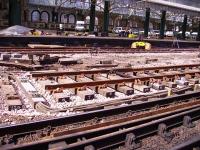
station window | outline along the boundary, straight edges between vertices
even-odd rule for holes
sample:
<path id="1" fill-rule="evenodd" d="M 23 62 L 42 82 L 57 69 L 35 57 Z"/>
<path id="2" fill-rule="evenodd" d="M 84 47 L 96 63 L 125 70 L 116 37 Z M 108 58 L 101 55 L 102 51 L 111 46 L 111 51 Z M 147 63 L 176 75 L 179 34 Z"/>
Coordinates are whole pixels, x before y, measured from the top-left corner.
<path id="1" fill-rule="evenodd" d="M 66 14 L 62 14 L 60 19 L 61 21 L 61 23 L 68 23 L 68 15 Z"/>
<path id="2" fill-rule="evenodd" d="M 71 24 L 75 24 L 75 16 L 71 14 L 69 16 L 69 23 Z"/>
<path id="3" fill-rule="evenodd" d="M 49 22 L 49 16 L 48 12 L 44 11 L 41 13 L 41 21 L 43 22 L 47 22 L 45 23 Z"/>
<path id="4" fill-rule="evenodd" d="M 38 10 L 34 10 L 31 14 L 31 18 L 32 22 L 35 22 L 40 21 L 40 12 Z"/>

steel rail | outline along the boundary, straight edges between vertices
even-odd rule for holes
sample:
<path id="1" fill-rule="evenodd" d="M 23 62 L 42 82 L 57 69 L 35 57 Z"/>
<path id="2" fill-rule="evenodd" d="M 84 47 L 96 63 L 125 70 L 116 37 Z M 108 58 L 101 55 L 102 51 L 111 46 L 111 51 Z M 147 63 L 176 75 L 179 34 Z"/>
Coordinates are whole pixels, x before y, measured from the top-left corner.
<path id="1" fill-rule="evenodd" d="M 8 62 L 4 61 L 6 62 L 2 61 L 0 61 L 0 66 L 14 67 L 27 70 L 35 70 L 45 68 L 43 66 L 39 65 L 32 65 L 21 63 Z"/>
<path id="2" fill-rule="evenodd" d="M 64 108 L 66 109 L 60 110 L 60 112 L 64 112 L 68 110 L 72 110 L 71 109 L 75 111 L 85 112 L 87 111 L 96 110 L 105 109 L 107 107 L 114 106 L 118 106 L 122 104 L 130 104 L 135 101 L 147 101 L 148 99 L 155 98 L 163 98 L 163 95 L 168 93 L 167 92 L 166 90 L 166 92 L 162 92 L 154 94 L 146 95 L 139 95 L 134 97 L 130 97 L 121 99 L 110 100 L 112 101 L 107 102 L 92 104 L 76 106 L 72 107 L 73 106 L 69 107 Z M 191 87 L 186 87 L 188 88 L 184 88 L 179 90 L 173 90 L 172 89 L 173 93 L 177 94 L 183 92 L 192 90 L 191 89 Z"/>
<path id="3" fill-rule="evenodd" d="M 55 51 L 60 52 L 78 52 L 76 51 L 87 52 L 89 51 L 96 52 L 92 49 L 94 48 L 76 48 L 72 49 L 74 48 L 63 49 L 51 48 L 47 49 L 43 48 L 39 48 L 35 49 L 37 48 L 23 49 L 24 48 L 20 49 L 16 49 L 14 48 L 12 49 L 0 49 L 0 52 L 25 52 L 27 53 L 36 51 L 37 52 L 41 51 L 46 52 L 51 52 Z M 177 52 L 181 52 L 185 51 L 183 52 L 200 51 L 196 49 L 196 50 L 177 49 L 177 50 L 161 49 L 154 49 L 147 51 L 148 50 L 138 49 L 123 49 L 125 48 L 118 49 L 114 48 L 110 49 L 111 48 L 107 49 L 109 48 L 104 49 L 100 49 L 98 48 L 97 52 L 108 52 L 106 53 L 111 52 L 120 52 L 121 50 L 121 53 L 126 52 L 166 52 L 170 53 Z"/>
<path id="4" fill-rule="evenodd" d="M 195 75 L 200 73 L 200 69 L 199 71 L 190 71 L 182 73 L 175 73 L 163 75 L 155 75 L 151 76 L 151 75 L 143 77 L 138 77 L 138 76 L 130 78 L 117 79 L 113 80 L 105 80 L 99 81 L 83 82 L 78 82 L 63 84 L 47 85 L 45 87 L 46 90 L 54 90 L 58 88 L 77 88 L 84 87 L 95 86 L 109 84 L 116 84 L 129 83 L 133 83 L 137 80 L 142 81 L 149 81 L 151 79 L 159 79 L 163 80 L 163 78 L 174 78 L 178 76 L 180 77 L 183 76 L 188 75 L 195 76 Z"/>
<path id="5" fill-rule="evenodd" d="M 133 68 L 129 67 L 131 68 L 120 68 L 104 69 L 90 70 L 74 71 L 51 72 L 36 73 L 32 73 L 33 78 L 34 77 L 51 76 L 57 76 L 68 75 L 72 75 L 89 74 L 96 74 L 101 73 L 118 72 L 131 72 L 146 71 L 155 70 L 159 70 L 163 69 L 164 70 L 175 69 L 182 68 L 180 69 L 188 68 L 199 67 L 200 65 L 200 64 L 185 64 L 183 65 L 179 65 L 167 66 L 151 67 Z"/>
<path id="6" fill-rule="evenodd" d="M 12 125 L 0 127 L 0 137 L 2 137 L 6 135 L 16 135 L 16 137 L 32 133 L 45 128 L 49 126 L 54 127 L 63 126 L 61 125 L 71 124 L 79 122 L 83 122 L 87 120 L 91 120 L 95 118 L 100 118 L 108 116 L 118 115 L 120 112 L 120 114 L 125 113 L 130 110 L 133 111 L 137 111 L 146 110 L 159 106 L 165 106 L 175 102 L 181 102 L 188 101 L 192 99 L 199 99 L 200 97 L 200 91 L 196 92 L 193 92 L 185 94 L 173 96 L 156 100 L 154 101 L 144 102 L 137 104 L 132 104 L 127 106 L 123 106 L 117 107 L 101 110 L 93 111 L 85 113 L 82 113 L 70 116 L 44 120 L 26 123 L 16 125 Z"/>
<path id="7" fill-rule="evenodd" d="M 77 106 L 71 107 L 73 106 L 67 107 L 61 111 L 66 111 L 72 109 L 75 111 L 85 111 L 92 110 L 105 109 L 107 107 L 114 106 L 118 106 L 122 104 L 130 104 L 134 101 L 146 101 L 151 98 L 159 98 L 163 95 L 166 94 L 167 96 L 167 92 L 160 92 L 160 93 L 145 95 L 139 95 L 135 96 L 131 97 L 133 96 L 127 98 L 123 98 L 111 100 L 107 102 L 103 102 L 94 104 L 88 104 Z"/>
<path id="8" fill-rule="evenodd" d="M 42 140 L 34 142 L 22 144 L 17 145 L 9 147 L 8 149 L 39 149 L 37 148 L 44 149 L 48 149 L 49 145 L 52 143 L 66 142 L 68 146 L 69 145 L 77 142 L 77 139 L 82 139 L 83 137 L 88 140 L 89 139 L 104 135 L 119 131 L 121 129 L 126 129 L 143 124 L 167 117 L 173 115 L 187 111 L 194 109 L 199 108 L 200 105 L 196 105 L 198 106 L 193 106 L 180 109 L 171 111 L 164 112 L 164 111 L 160 114 L 152 114 L 151 116 L 147 116 L 140 119 L 129 119 L 131 120 L 118 123 L 111 125 L 107 124 L 109 123 L 104 123 L 108 125 L 106 127 L 102 127 L 99 125 L 97 125 L 97 128 L 92 128 L 88 130 L 87 130 L 83 128 L 83 130 L 79 129 L 78 129 L 76 133 L 71 133 L 70 135 L 70 131 L 67 135 L 67 131 L 65 134 L 65 131 L 58 133 L 50 138 L 51 139 Z"/>
<path id="9" fill-rule="evenodd" d="M 81 54 L 87 54 L 91 52 L 92 55 L 94 53 L 95 55 L 94 51 L 93 53 L 90 51 L 82 51 L 78 50 L 74 51 L 57 51 L 59 50 L 55 51 L 41 51 L 37 50 L 39 51 L 19 51 L 20 54 L 26 54 L 39 55 L 54 54 L 78 54 L 76 53 Z M 180 53 L 184 51 L 179 50 L 181 51 L 138 51 L 140 50 L 136 51 L 124 51 L 118 50 L 120 51 L 116 50 L 118 51 L 98 51 L 99 54 L 115 53 L 123 54 L 124 53 L 129 53 L 127 54 L 134 53 Z M 6 52 L 13 53 L 12 51 L 8 51 Z M 188 52 L 190 51 L 185 51 Z"/>
<path id="10" fill-rule="evenodd" d="M 55 48 L 41 47 L 32 48 L 28 47 L 0 47 L 0 51 L 3 50 L 1 51 L 5 50 L 3 51 L 10 50 L 15 50 L 13 51 L 20 50 L 27 50 L 25 51 L 34 50 L 53 50 L 51 51 L 56 50 L 73 50 L 71 51 L 81 49 L 85 50 L 97 48 L 101 50 L 135 50 L 131 48 L 121 47 L 97 47 L 99 46 L 93 47 L 77 46 L 67 46 L 65 47 L 58 47 L 60 48 L 56 47 Z M 171 51 L 182 50 L 187 51 L 200 50 L 197 48 L 184 48 L 180 49 L 172 48 L 154 48 L 151 50 L 158 50 L 163 51 L 161 50 Z"/>
<path id="11" fill-rule="evenodd" d="M 199 49 L 162 49 L 153 49 L 149 51 L 144 50 L 140 49 L 123 48 L 117 47 L 96 47 L 72 47 L 54 48 L 37 48 L 19 47 L 14 47 L 16 48 L 10 47 L 0 47 L 0 52 L 18 52 L 24 54 L 34 54 L 43 55 L 51 53 L 62 54 L 85 53 L 123 53 L 161 53 L 169 53 L 186 52 L 190 52 L 199 51 Z"/>
<path id="12" fill-rule="evenodd" d="M 171 150 L 194 150 L 194 148 L 200 147 L 200 135 L 199 135 L 197 136 L 196 136 L 192 138 L 187 141 L 184 142 L 184 143 L 177 145 L 170 149 Z"/>
<path id="13" fill-rule="evenodd" d="M 143 138 L 147 137 L 151 135 L 155 135 L 159 131 L 158 129 L 159 125 L 164 124 L 167 126 L 167 129 L 171 129 L 175 127 L 180 126 L 183 124 L 183 119 L 185 116 L 189 116 L 191 117 L 193 121 L 199 119 L 200 117 L 200 109 L 198 106 L 198 108 L 177 114 L 164 118 L 160 119 L 133 127 L 125 129 L 122 129 L 122 130 L 101 136 L 95 138 L 83 140 L 79 142 L 72 144 L 67 145 L 56 149 L 58 150 L 65 149 L 70 150 L 79 149 L 83 149 L 87 146 L 90 145 L 94 147 L 94 149 L 106 149 L 110 148 L 109 145 L 112 147 L 115 143 L 121 144 L 125 143 L 125 140 L 129 134 L 134 134 L 134 135 L 137 140 L 141 140 Z"/>

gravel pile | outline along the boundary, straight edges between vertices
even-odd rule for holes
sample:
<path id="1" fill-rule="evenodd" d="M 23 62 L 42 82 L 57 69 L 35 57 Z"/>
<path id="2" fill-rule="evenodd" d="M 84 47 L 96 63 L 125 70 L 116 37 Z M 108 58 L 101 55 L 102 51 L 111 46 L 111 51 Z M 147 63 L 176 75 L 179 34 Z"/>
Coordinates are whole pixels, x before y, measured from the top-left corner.
<path id="1" fill-rule="evenodd" d="M 168 142 L 164 140 L 164 139 L 159 136 L 154 136 L 147 138 L 143 140 L 142 141 L 142 147 L 137 150 L 167 150 L 179 144 L 183 143 L 188 140 L 189 140 L 193 137 L 200 135 L 200 120 L 199 120 L 195 122 L 196 126 L 193 128 L 187 128 L 183 126 L 176 128 L 172 129 L 171 131 L 175 136 L 171 142 Z"/>
<path id="2" fill-rule="evenodd" d="M 4 36 L 15 35 L 26 35 L 31 29 L 32 28 L 28 28 L 23 26 L 15 25 L 16 26 L 12 26 L 2 30 L 0 30 L 0 35 L 6 35 Z"/>

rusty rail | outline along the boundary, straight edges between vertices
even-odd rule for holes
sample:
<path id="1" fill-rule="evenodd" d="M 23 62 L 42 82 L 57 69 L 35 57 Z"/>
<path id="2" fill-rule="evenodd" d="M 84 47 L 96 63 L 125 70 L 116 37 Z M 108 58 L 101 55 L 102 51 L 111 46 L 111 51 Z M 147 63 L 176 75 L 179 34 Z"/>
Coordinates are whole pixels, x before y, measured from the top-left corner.
<path id="1" fill-rule="evenodd" d="M 142 126 L 150 123 L 151 122 L 157 122 L 157 120 L 162 120 L 172 115 L 177 116 L 181 115 L 182 116 L 184 112 L 184 117 L 187 116 L 185 112 L 189 112 L 194 111 L 197 116 L 197 117 L 194 118 L 200 117 L 199 114 L 197 115 L 197 110 L 198 112 L 200 111 L 199 107 L 200 105 L 199 101 L 196 101 L 169 107 L 170 108 L 162 108 L 154 111 L 136 115 L 134 116 L 111 121 L 102 123 L 98 125 L 99 124 L 95 124 L 95 119 L 93 122 L 91 126 L 86 126 L 72 130 L 66 131 L 62 131 L 53 133 L 52 132 L 49 140 L 48 137 L 44 140 L 38 141 L 31 143 L 25 143 L 21 145 L 21 144 L 11 147 L 11 149 L 28 149 L 26 148 L 36 149 L 40 146 L 40 149 L 44 149 L 48 147 L 53 143 L 66 142 L 68 144 L 62 144 L 60 145 L 60 149 L 84 149 L 87 145 L 83 144 L 85 143 L 93 141 L 92 145 L 96 148 L 103 148 L 103 149 L 112 147 L 115 143 L 120 144 L 118 143 L 123 143 L 125 139 L 120 142 L 117 139 L 116 141 L 112 139 L 107 140 L 111 142 L 106 142 L 102 145 L 98 143 L 99 141 L 99 136 L 101 139 L 101 137 L 105 140 L 103 137 L 107 136 L 110 134 L 114 134 L 122 131 L 126 131 L 133 128 L 138 126 Z M 153 132 L 147 133 L 143 131 L 136 134 L 141 140 L 141 136 L 143 138 L 152 133 Z M 173 123 L 176 125 L 181 122 L 178 121 Z M 168 125 L 172 122 L 170 121 L 166 123 Z M 80 141 L 77 142 L 77 139 L 80 139 Z M 85 140 L 81 140 L 84 137 Z M 170 127 L 172 126 L 171 124 Z"/>
<path id="2" fill-rule="evenodd" d="M 186 102 L 195 99 L 199 99 L 200 95 L 200 92 L 191 92 L 193 93 L 184 94 L 182 95 L 169 97 L 153 101 L 145 102 L 138 104 L 132 104 L 127 106 L 123 106 L 114 108 L 107 109 L 86 113 L 78 114 L 74 116 L 59 118 L 37 122 L 33 122 L 24 124 L 2 127 L 0 129 L 0 135 L 1 137 L 7 135 L 12 135 L 12 140 L 13 142 L 18 138 L 22 136 L 33 134 L 47 127 L 47 126 L 51 126 L 51 128 L 49 129 L 64 125 L 69 124 L 80 122 L 83 122 L 87 120 L 91 120 L 95 118 L 102 118 L 115 115 L 119 115 L 120 112 L 120 114 L 129 112 L 131 110 L 134 112 L 148 110 L 156 107 L 159 106 L 159 107 L 169 105 L 175 102 L 175 103 L 180 102 Z"/>
<path id="3" fill-rule="evenodd" d="M 175 127 L 180 126 L 183 124 L 185 118 L 188 116 L 193 120 L 196 120 L 200 118 L 200 108 L 195 109 L 180 113 L 167 117 L 150 122 L 140 125 L 132 127 L 118 131 L 108 134 L 96 137 L 97 138 L 86 139 L 79 142 L 67 145 L 62 146 L 64 147 L 59 148 L 59 150 L 64 149 L 70 150 L 75 149 L 81 149 L 86 148 L 89 146 L 94 148 L 92 149 L 108 149 L 118 145 L 124 145 L 128 150 L 128 148 L 137 146 L 136 143 L 140 140 L 151 135 L 154 135 L 158 133 L 160 136 L 169 141 L 173 139 L 172 134 L 167 134 L 169 129 L 171 129 Z M 133 142 L 128 142 L 131 141 Z"/>
<path id="4" fill-rule="evenodd" d="M 43 66 L 39 65 L 32 65 L 21 63 L 8 62 L 6 61 L 7 62 L 1 61 L 0 62 L 0 66 L 14 67 L 27 70 L 36 70 L 44 68 Z"/>
<path id="5" fill-rule="evenodd" d="M 47 90 L 54 90 L 58 88 L 77 88 L 84 87 L 95 86 L 108 84 L 112 84 L 129 83 L 133 83 L 137 80 L 144 81 L 149 81 L 151 79 L 163 79 L 164 77 L 167 78 L 174 78 L 178 76 L 183 76 L 188 75 L 195 76 L 195 75 L 200 73 L 200 71 L 188 71 L 190 72 L 179 73 L 175 73 L 167 75 L 157 75 L 142 77 L 125 78 L 123 79 L 108 80 L 100 81 L 82 82 L 78 82 L 66 84 L 60 84 L 50 85 L 46 85 L 45 88 Z"/>
<path id="6" fill-rule="evenodd" d="M 157 53 L 167 53 L 180 52 L 184 52 L 182 51 L 188 52 L 199 51 L 199 49 L 198 48 L 178 49 L 160 48 L 155 48 L 149 51 L 144 50 L 140 49 L 136 49 L 117 47 L 100 47 L 96 48 L 92 47 L 72 47 L 54 48 L 38 48 L 20 47 L 0 47 L 0 52 L 17 52 L 25 54 L 40 54 L 59 53 L 57 54 L 62 53 L 64 54 L 69 53 L 89 53 L 87 52 L 96 53 L 94 52 L 101 53 L 138 53 L 136 52 L 143 53 L 141 52 L 146 53 L 152 52 Z"/>
<path id="7" fill-rule="evenodd" d="M 167 66 L 151 67 L 134 68 L 119 68 L 105 69 L 89 70 L 76 71 L 72 71 L 68 72 L 70 71 L 54 72 L 48 72 L 44 73 L 46 72 L 40 73 L 32 73 L 33 78 L 34 77 L 51 76 L 57 76 L 68 75 L 72 75 L 89 74 L 96 74 L 101 73 L 118 72 L 134 72 L 143 71 L 156 70 L 160 70 L 162 69 L 165 70 L 182 68 L 183 69 L 188 68 L 199 67 L 200 65 L 200 64 L 185 64 L 183 65 L 179 65 Z"/>

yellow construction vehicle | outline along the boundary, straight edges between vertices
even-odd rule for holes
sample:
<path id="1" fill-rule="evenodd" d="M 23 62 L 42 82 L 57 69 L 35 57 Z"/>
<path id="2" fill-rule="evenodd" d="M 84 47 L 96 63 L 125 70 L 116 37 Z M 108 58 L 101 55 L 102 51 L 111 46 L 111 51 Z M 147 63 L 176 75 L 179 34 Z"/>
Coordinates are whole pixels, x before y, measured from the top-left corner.
<path id="1" fill-rule="evenodd" d="M 151 48 L 151 44 L 147 42 L 141 41 L 137 42 L 133 42 L 131 46 L 131 48 L 135 49 L 137 48 L 141 49 L 140 48 L 147 50 L 150 50 Z"/>
<path id="2" fill-rule="evenodd" d="M 134 34 L 130 34 L 129 33 L 128 38 L 136 38 L 138 36 Z"/>

